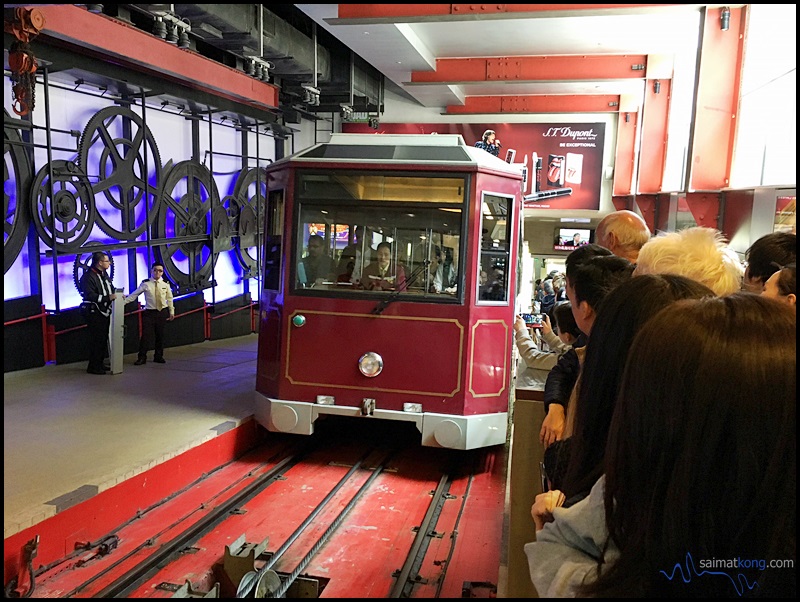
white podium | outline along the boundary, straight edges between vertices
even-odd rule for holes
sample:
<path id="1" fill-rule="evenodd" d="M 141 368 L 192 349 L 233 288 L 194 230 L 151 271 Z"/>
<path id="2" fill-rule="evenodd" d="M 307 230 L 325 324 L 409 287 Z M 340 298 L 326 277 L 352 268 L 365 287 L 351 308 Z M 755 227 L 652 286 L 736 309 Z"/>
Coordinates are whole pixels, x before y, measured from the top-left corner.
<path id="1" fill-rule="evenodd" d="M 109 335 L 109 348 L 110 370 L 111 374 L 118 374 L 123 372 L 124 338 L 124 296 L 121 289 L 116 289 L 116 299 L 112 302 L 112 306 Z"/>

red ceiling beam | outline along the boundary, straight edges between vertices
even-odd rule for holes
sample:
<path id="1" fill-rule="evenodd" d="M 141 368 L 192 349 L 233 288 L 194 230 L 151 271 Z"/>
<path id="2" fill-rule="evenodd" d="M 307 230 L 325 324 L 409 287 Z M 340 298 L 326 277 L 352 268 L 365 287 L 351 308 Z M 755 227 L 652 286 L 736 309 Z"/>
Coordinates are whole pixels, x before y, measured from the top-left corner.
<path id="1" fill-rule="evenodd" d="M 650 231 L 654 234 L 660 230 L 668 230 L 668 226 L 665 220 L 668 215 L 666 211 L 659 211 L 661 204 L 660 195 L 636 195 L 634 199 L 637 206 Z M 670 200 L 667 197 L 666 201 Z"/>
<path id="2" fill-rule="evenodd" d="M 592 56 L 581 55 L 579 56 L 543 56 L 456 58 L 436 59 L 436 71 L 414 71 L 411 75 L 411 82 L 416 84 L 431 83 L 488 82 L 499 81 L 528 82 L 543 81 L 581 81 L 637 79 L 643 79 L 646 73 L 647 55 L 614 55 Z"/>
<path id="3" fill-rule="evenodd" d="M 720 228 L 720 203 L 722 194 L 718 192 L 695 192 L 686 194 L 685 201 L 688 210 L 690 211 L 698 226 L 713 228 Z M 681 206 L 681 198 L 679 198 L 679 211 L 684 210 Z"/>
<path id="4" fill-rule="evenodd" d="M 82 53 L 97 57 L 132 70 L 150 74 L 261 110 L 276 111 L 278 103 L 278 88 L 272 84 L 266 83 L 186 49 L 180 49 L 132 26 L 107 16 L 88 12 L 85 8 L 67 4 L 61 5 L 38 5 L 39 10 L 45 15 L 46 24 L 39 37 L 49 38 Z"/>
<path id="5" fill-rule="evenodd" d="M 664 169 L 665 165 L 670 103 L 671 97 L 671 80 L 649 80 L 645 88 L 639 157 L 638 194 L 654 194 L 662 191 Z"/>
<path id="6" fill-rule="evenodd" d="M 617 125 L 617 142 L 615 150 L 615 164 L 613 182 L 613 195 L 620 196 L 630 195 L 634 189 L 634 178 L 636 159 L 636 138 L 638 130 L 639 118 L 639 112 L 624 112 L 619 114 Z"/>
<path id="7" fill-rule="evenodd" d="M 446 110 L 447 114 L 512 113 L 616 113 L 619 109 L 620 95 L 506 95 L 504 96 L 471 96 L 466 98 L 464 106 L 456 105 L 449 105 Z"/>
<path id="8" fill-rule="evenodd" d="M 741 78 L 746 28 L 746 7 L 730 8 L 729 30 L 722 31 L 720 25 L 720 8 L 706 8 L 701 46 L 701 58 L 696 99 L 693 138 L 691 142 L 691 156 L 689 160 L 689 191 L 728 188 L 736 134 L 736 118 L 739 112 Z"/>
<path id="9" fill-rule="evenodd" d="M 436 17 L 458 18 L 459 17 L 472 19 L 477 15 L 508 15 L 509 17 L 522 16 L 526 13 L 534 15 L 543 15 L 556 12 L 585 13 L 629 12 L 638 9 L 681 5 L 643 4 L 378 4 L 367 3 L 363 4 L 338 4 L 338 15 L 339 19 L 366 19 L 399 22 L 405 19 L 430 19 Z"/>

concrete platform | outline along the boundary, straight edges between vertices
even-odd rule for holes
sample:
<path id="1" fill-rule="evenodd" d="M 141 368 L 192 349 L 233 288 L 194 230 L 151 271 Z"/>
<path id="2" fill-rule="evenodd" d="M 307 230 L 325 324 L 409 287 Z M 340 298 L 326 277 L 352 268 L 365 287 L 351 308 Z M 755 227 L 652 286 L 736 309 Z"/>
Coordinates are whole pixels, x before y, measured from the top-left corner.
<path id="1" fill-rule="evenodd" d="M 257 333 L 243 336 L 166 349 L 164 364 L 133 365 L 137 354 L 125 355 L 123 373 L 103 376 L 87 374 L 85 362 L 55 365 L 4 374 L 4 539 L 38 523 L 109 488 L 216 437 L 253 418 L 257 347 Z"/>

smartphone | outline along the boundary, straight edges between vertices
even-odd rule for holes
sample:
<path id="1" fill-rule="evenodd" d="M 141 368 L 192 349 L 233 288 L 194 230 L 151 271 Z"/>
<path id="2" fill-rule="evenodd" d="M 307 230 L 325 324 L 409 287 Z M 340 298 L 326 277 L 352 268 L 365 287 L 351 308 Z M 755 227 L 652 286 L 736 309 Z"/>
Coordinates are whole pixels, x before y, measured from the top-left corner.
<path id="1" fill-rule="evenodd" d="M 540 481 L 541 489 L 542 493 L 546 492 L 550 490 L 549 484 L 545 468 L 544 462 L 540 460 L 539 464 L 540 474 Z"/>

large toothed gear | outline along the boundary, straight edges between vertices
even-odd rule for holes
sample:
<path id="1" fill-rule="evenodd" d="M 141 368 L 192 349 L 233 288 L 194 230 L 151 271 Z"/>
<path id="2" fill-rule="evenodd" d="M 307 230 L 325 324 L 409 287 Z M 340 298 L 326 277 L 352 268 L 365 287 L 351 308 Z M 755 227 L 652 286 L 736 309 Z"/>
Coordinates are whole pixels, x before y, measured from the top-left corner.
<path id="1" fill-rule="evenodd" d="M 5 124 L 11 120 L 10 115 L 4 109 L 4 204 L 5 212 L 4 237 L 4 273 L 8 271 L 15 262 L 25 243 L 30 222 L 29 193 L 32 175 L 32 168 L 27 154 L 21 144 L 21 137 L 18 130 Z M 11 189 L 10 182 L 14 182 L 14 190 Z"/>
<path id="2" fill-rule="evenodd" d="M 76 255 L 73 266 L 73 282 L 78 292 L 82 294 L 82 290 L 80 285 L 82 277 L 87 270 L 91 268 L 92 262 L 92 256 L 95 251 L 104 250 L 100 243 L 92 242 L 83 247 L 89 251 Z M 106 251 L 110 261 L 110 265 L 107 271 L 108 275 L 113 282 L 115 266 L 113 258 L 110 252 Z"/>
<path id="3" fill-rule="evenodd" d="M 238 208 L 235 224 L 235 233 L 238 234 L 235 250 L 241 264 L 250 277 L 256 277 L 258 269 L 258 259 L 262 244 L 264 227 L 265 202 L 266 194 L 266 176 L 263 169 L 253 168 L 240 171 L 234 190 L 235 203 Z"/>
<path id="4" fill-rule="evenodd" d="M 62 253 L 78 250 L 89 237 L 96 219 L 96 214 L 91 185 L 76 163 L 60 160 L 55 160 L 40 169 L 32 185 L 30 204 L 34 225 L 41 240 L 50 248 Z M 49 175 L 52 171 L 52 181 Z"/>
<path id="5" fill-rule="evenodd" d="M 213 285 L 210 276 L 218 255 L 214 248 L 215 227 L 224 228 L 219 217 L 220 204 L 218 191 L 210 171 L 206 167 L 188 159 L 174 165 L 166 175 L 159 200 L 157 218 L 153 225 L 152 236 L 156 255 L 162 261 L 167 275 L 177 286 L 179 292 L 188 292 L 205 289 Z M 216 211 L 218 219 L 213 219 Z"/>
<path id="6" fill-rule="evenodd" d="M 128 108 L 113 106 L 102 109 L 89 120 L 81 136 L 79 144 L 79 162 L 84 172 L 89 176 L 98 212 L 97 225 L 108 235 L 120 240 L 136 240 L 155 219 L 155 203 L 162 176 L 162 165 L 159 151 L 152 133 L 138 114 Z"/>

